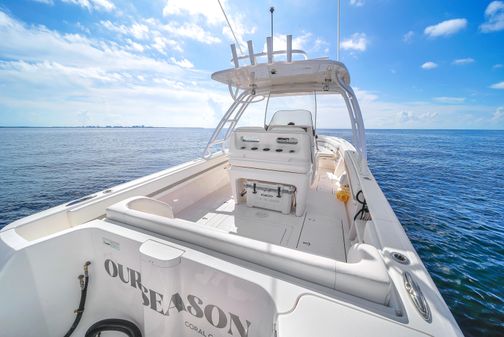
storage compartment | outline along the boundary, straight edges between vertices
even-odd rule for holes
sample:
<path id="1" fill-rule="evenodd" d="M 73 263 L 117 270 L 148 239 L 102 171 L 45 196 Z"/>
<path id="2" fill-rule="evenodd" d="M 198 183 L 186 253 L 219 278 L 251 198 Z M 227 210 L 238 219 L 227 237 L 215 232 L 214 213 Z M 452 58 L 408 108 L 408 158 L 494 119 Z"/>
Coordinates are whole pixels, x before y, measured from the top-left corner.
<path id="1" fill-rule="evenodd" d="M 284 214 L 290 214 L 292 208 L 295 190 L 295 187 L 290 185 L 279 184 L 249 180 L 247 180 L 244 186 L 246 193 L 246 204 L 250 207 L 255 207 L 282 212 Z"/>

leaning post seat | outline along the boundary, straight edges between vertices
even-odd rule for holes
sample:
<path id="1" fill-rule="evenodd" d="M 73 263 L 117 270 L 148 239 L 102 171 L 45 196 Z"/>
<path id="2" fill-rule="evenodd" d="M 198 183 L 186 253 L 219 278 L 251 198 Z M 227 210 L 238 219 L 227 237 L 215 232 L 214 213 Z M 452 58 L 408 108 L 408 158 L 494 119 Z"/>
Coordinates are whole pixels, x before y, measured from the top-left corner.
<path id="1" fill-rule="evenodd" d="M 244 127 L 238 128 L 231 134 L 229 153 L 229 161 L 231 166 L 229 170 L 232 191 L 237 203 L 243 202 L 241 195 L 247 182 L 255 181 L 294 186 L 295 192 L 296 216 L 303 216 L 306 206 L 306 198 L 312 174 L 312 136 L 303 129 L 295 126 L 286 127 L 265 129 L 260 127 Z"/>

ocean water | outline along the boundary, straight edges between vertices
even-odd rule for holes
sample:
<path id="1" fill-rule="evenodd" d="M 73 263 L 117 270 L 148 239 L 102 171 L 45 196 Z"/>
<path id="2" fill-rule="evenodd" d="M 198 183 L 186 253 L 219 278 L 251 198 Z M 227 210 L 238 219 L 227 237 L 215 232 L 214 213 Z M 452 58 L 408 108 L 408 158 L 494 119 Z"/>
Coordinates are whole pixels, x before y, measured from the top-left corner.
<path id="1" fill-rule="evenodd" d="M 466 336 L 504 336 L 504 131 L 477 131 L 367 130 L 369 166 Z M 0 128 L 0 228 L 15 220 L 39 211 L 190 160 L 200 155 L 212 130 L 157 128 L 141 129 L 19 128 Z M 346 130 L 322 130 L 318 132 L 350 139 L 350 132 Z"/>

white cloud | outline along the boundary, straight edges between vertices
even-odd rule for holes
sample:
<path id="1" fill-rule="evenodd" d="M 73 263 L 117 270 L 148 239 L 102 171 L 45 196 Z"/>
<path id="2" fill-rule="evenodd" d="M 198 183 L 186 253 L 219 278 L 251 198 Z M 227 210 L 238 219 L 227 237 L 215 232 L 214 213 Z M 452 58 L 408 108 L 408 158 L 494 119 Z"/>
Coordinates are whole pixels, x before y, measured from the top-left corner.
<path id="1" fill-rule="evenodd" d="M 495 64 L 494 66 L 493 64 L 493 69 L 496 69 L 503 68 L 504 66 L 503 64 Z"/>
<path id="2" fill-rule="evenodd" d="M 403 42 L 408 43 L 412 42 L 412 40 L 414 36 L 414 32 L 410 30 L 411 31 L 409 31 L 403 35 Z"/>
<path id="3" fill-rule="evenodd" d="M 355 33 L 353 34 L 352 34 L 351 38 L 343 40 L 341 44 L 341 48 L 345 50 L 365 51 L 369 42 L 367 38 L 365 33 Z"/>
<path id="4" fill-rule="evenodd" d="M 365 3 L 365 1 L 363 0 L 350 0 L 350 5 L 354 6 L 359 7 L 363 6 Z"/>
<path id="5" fill-rule="evenodd" d="M 245 51 L 246 48 L 245 35 L 253 35 L 257 31 L 257 27 L 253 25 L 249 26 L 245 25 L 245 17 L 240 13 L 232 13 L 232 16 L 228 15 L 229 20 L 237 39 L 239 43 Z M 234 43 L 234 37 L 230 29 L 227 24 L 223 24 L 222 32 L 228 39 Z"/>
<path id="6" fill-rule="evenodd" d="M 369 102 L 360 102 L 365 122 L 367 128 L 433 128 L 437 129 L 444 128 L 474 128 L 483 129 L 492 127 L 489 123 L 489 119 L 495 111 L 495 106 L 468 104 L 442 104 L 428 101 L 422 102 L 392 102 L 379 99 L 378 100 Z"/>
<path id="7" fill-rule="evenodd" d="M 90 34 L 91 33 L 89 28 L 83 25 L 82 23 L 78 22 L 74 25 L 78 28 L 78 29 L 88 34 Z"/>
<path id="8" fill-rule="evenodd" d="M 359 101 L 359 102 L 363 104 L 377 101 L 379 97 L 376 93 L 369 91 L 365 90 L 355 87 L 354 90 L 355 93 Z"/>
<path id="9" fill-rule="evenodd" d="M 323 38 L 317 37 L 315 40 L 313 47 L 312 47 L 307 51 L 312 52 L 317 52 L 322 51 L 325 55 L 329 54 L 329 48 L 330 44 L 325 40 Z"/>
<path id="10" fill-rule="evenodd" d="M 451 104 L 461 104 L 465 102 L 466 98 L 462 97 L 448 97 L 444 96 L 442 97 L 437 97 L 433 98 L 433 100 L 440 103 Z"/>
<path id="11" fill-rule="evenodd" d="M 136 39 L 140 40 L 148 38 L 149 34 L 149 27 L 144 24 L 142 24 L 135 22 L 131 26 L 127 26 L 123 24 L 118 24 L 112 23 L 109 19 L 104 21 L 100 21 L 100 24 L 105 28 L 111 31 L 116 32 L 123 35 L 130 35 Z"/>
<path id="12" fill-rule="evenodd" d="M 487 7 L 485 11 L 485 15 L 488 16 L 492 16 L 499 13 L 500 11 L 504 9 L 504 2 L 500 1 L 492 1 Z"/>
<path id="13" fill-rule="evenodd" d="M 187 14 L 192 17 L 196 16 L 200 16 L 204 18 L 208 24 L 213 25 L 224 23 L 225 21 L 223 14 L 219 6 L 217 1 L 199 0 L 168 0 L 163 10 L 163 16 L 180 15 Z M 222 3 L 223 7 L 226 8 L 226 1 L 223 0 Z"/>
<path id="14" fill-rule="evenodd" d="M 130 29 L 126 26 L 124 25 L 120 25 L 112 23 L 110 20 L 106 20 L 104 21 L 100 21 L 100 24 L 105 28 L 111 31 L 125 35 L 129 34 L 130 33 Z"/>
<path id="15" fill-rule="evenodd" d="M 402 111 L 397 114 L 397 117 L 400 125 L 409 124 L 413 122 L 422 122 L 431 121 L 437 118 L 439 114 L 436 112 L 420 112 L 406 111 Z"/>
<path id="16" fill-rule="evenodd" d="M 434 69 L 438 67 L 438 64 L 435 63 L 431 61 L 428 61 L 421 65 L 421 68 L 427 70 L 429 70 Z"/>
<path id="17" fill-rule="evenodd" d="M 490 88 L 495 89 L 504 89 L 504 81 L 500 82 L 499 82 L 491 85 Z"/>
<path id="18" fill-rule="evenodd" d="M 500 106 L 502 107 L 498 107 L 495 112 L 492 116 L 491 120 L 496 123 L 504 120 L 504 107 Z"/>
<path id="19" fill-rule="evenodd" d="M 160 53 L 167 56 L 167 52 L 171 50 L 181 52 L 183 51 L 181 47 L 177 41 L 175 40 L 168 39 L 160 36 L 156 36 L 155 38 L 154 36 L 154 44 L 152 44 L 152 47 L 158 51 Z"/>
<path id="20" fill-rule="evenodd" d="M 145 39 L 148 37 L 149 29 L 146 25 L 136 23 L 132 25 L 130 30 L 131 30 L 132 35 L 137 39 Z"/>
<path id="21" fill-rule="evenodd" d="M 54 5 L 54 1 L 52 0 L 32 0 L 32 1 L 48 5 L 52 5 L 50 6 Z"/>
<path id="22" fill-rule="evenodd" d="M 107 11 L 110 11 L 114 9 L 115 7 L 115 6 L 111 1 L 107 0 L 91 0 L 95 9 L 101 8 Z"/>
<path id="23" fill-rule="evenodd" d="M 99 10 L 107 11 L 111 11 L 116 8 L 115 7 L 115 6 L 111 1 L 107 0 L 62 0 L 63 2 L 78 5 L 90 11 L 94 10 L 101 11 Z"/>
<path id="24" fill-rule="evenodd" d="M 430 37 L 449 36 L 454 34 L 460 31 L 466 27 L 468 22 L 465 18 L 460 18 L 454 19 L 444 21 L 434 25 L 426 27 L 424 31 L 424 34 Z"/>
<path id="25" fill-rule="evenodd" d="M 474 59 L 469 57 L 470 58 L 455 59 L 452 63 L 452 64 L 457 65 L 465 65 L 470 64 L 475 62 L 475 60 Z"/>
<path id="26" fill-rule="evenodd" d="M 188 60 L 184 58 L 180 60 L 178 60 L 173 57 L 171 57 L 170 60 L 175 64 L 183 68 L 189 69 L 194 67 L 194 65 Z"/>
<path id="27" fill-rule="evenodd" d="M 131 40 L 132 39 L 126 39 L 126 43 L 127 42 L 129 47 L 128 50 L 131 50 L 139 52 L 143 52 L 145 50 L 144 46 Z"/>
<path id="28" fill-rule="evenodd" d="M 145 19 L 142 23 L 134 22 L 129 26 L 122 24 L 114 24 L 108 20 L 99 22 L 105 28 L 111 31 L 136 39 L 139 42 L 134 42 L 129 38 L 124 41 L 129 44 L 130 50 L 134 50 L 141 51 L 152 48 L 165 56 L 170 51 L 184 52 L 181 43 L 176 40 L 165 37 L 167 34 L 156 29 L 162 26 L 156 19 Z M 141 40 L 142 44 L 139 43 Z"/>
<path id="29" fill-rule="evenodd" d="M 485 11 L 485 15 L 486 21 L 480 26 L 480 30 L 485 33 L 494 32 L 504 30 L 504 1 L 492 1 L 487 7 Z"/>
<path id="30" fill-rule="evenodd" d="M 173 22 L 164 27 L 170 31 L 170 32 L 180 37 L 190 38 L 208 44 L 212 44 L 221 42 L 220 38 L 210 33 L 210 31 L 218 27 L 227 38 L 234 43 L 235 39 L 228 26 L 218 2 L 217 1 L 197 0 L 168 0 L 163 10 L 163 16 L 168 17 L 179 17 L 183 20 L 183 24 Z M 239 44 L 242 49 L 246 49 L 245 35 L 255 33 L 257 29 L 255 26 L 246 24 L 246 16 L 237 11 L 233 11 L 228 5 L 226 0 L 220 1 L 226 12 L 229 20 Z"/>
<path id="31" fill-rule="evenodd" d="M 19 125 L 33 125 L 40 121 L 38 125 L 79 125 L 84 119 L 96 124 L 121 124 L 126 125 L 139 124 L 165 126 L 195 126 L 210 127 L 216 123 L 214 111 L 208 103 L 209 97 L 222 106 L 228 102 L 227 91 L 216 89 L 205 71 L 181 68 L 181 66 L 189 67 L 191 63 L 184 58 L 176 58 L 176 64 L 142 54 L 137 56 L 136 51 L 141 49 L 133 40 L 127 39 L 122 42 L 91 39 L 78 34 L 62 34 L 42 26 L 28 26 L 0 11 L 0 59 L 13 61 L 0 61 L 0 109 L 2 116 L 12 116 Z M 163 42 L 166 48 L 170 48 L 169 40 Z M 34 120 L 33 116 L 44 116 Z"/>
<path id="32" fill-rule="evenodd" d="M 115 24 L 108 20 L 99 22 L 105 28 L 111 31 L 116 32 L 122 35 L 131 37 L 139 41 L 139 42 L 134 42 L 129 37 L 125 41 L 129 46 L 129 50 L 134 50 L 142 52 L 146 49 L 152 48 L 162 54 L 167 56 L 167 52 L 172 51 L 183 52 L 183 48 L 178 40 L 166 38 L 166 32 L 162 32 L 156 29 L 162 25 L 156 19 L 148 19 L 141 23 L 135 22 L 129 26 L 122 24 Z M 143 44 L 139 43 L 141 40 Z"/>
<path id="33" fill-rule="evenodd" d="M 64 76 L 63 81 L 75 83 L 84 84 L 83 80 L 95 80 L 101 82 L 116 82 L 122 80 L 123 76 L 117 72 L 108 72 L 98 67 L 83 67 L 81 66 L 77 67 L 64 65 L 57 62 L 47 61 L 33 63 L 29 63 L 24 61 L 9 61 L 0 63 L 0 69 L 6 74 L 14 75 L 17 72 L 19 77 L 22 72 L 28 76 L 33 76 L 33 81 L 38 82 L 37 77 L 44 76 L 58 82 L 58 77 Z"/>
<path id="34" fill-rule="evenodd" d="M 165 31 L 175 36 L 187 38 L 195 40 L 202 43 L 209 44 L 215 44 L 221 42 L 220 38 L 217 37 L 208 32 L 198 25 L 194 23 L 186 23 L 182 25 L 174 22 L 160 27 Z"/>

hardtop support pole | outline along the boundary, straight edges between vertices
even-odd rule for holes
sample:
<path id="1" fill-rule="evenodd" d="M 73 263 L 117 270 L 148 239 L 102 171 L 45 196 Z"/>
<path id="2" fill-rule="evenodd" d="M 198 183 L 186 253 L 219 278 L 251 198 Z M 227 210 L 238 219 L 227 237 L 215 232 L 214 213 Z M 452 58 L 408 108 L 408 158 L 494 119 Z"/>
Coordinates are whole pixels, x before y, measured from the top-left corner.
<path id="1" fill-rule="evenodd" d="M 208 158 L 211 154 L 210 150 L 225 124 L 228 120 L 230 116 L 240 103 L 244 103 L 243 98 L 251 93 L 247 90 L 242 92 L 231 105 L 224 115 L 215 129 L 203 153 L 203 158 Z"/>
<path id="2" fill-rule="evenodd" d="M 362 160 L 363 164 L 367 164 L 367 154 L 365 134 L 365 129 L 360 107 L 357 100 L 354 92 L 351 87 L 346 85 L 340 77 L 336 76 L 336 79 L 339 85 L 343 90 L 345 94 L 341 93 L 344 99 L 349 113 L 352 126 L 352 136 L 353 142 Z"/>

